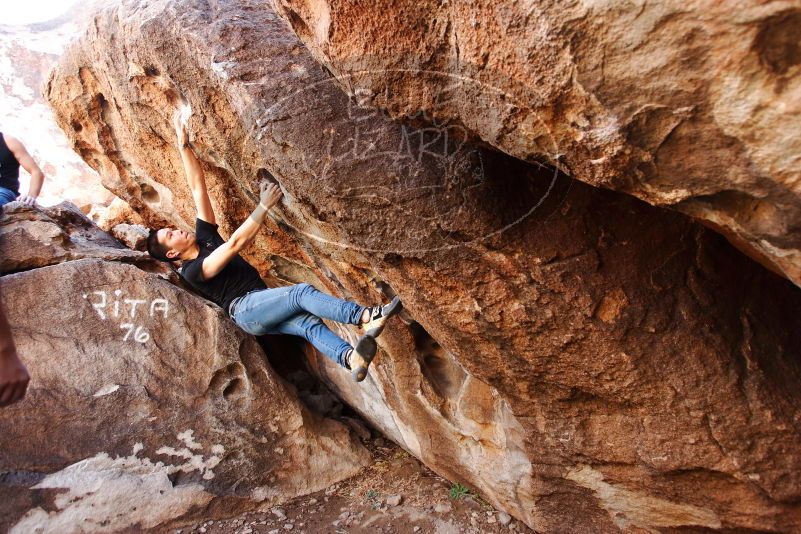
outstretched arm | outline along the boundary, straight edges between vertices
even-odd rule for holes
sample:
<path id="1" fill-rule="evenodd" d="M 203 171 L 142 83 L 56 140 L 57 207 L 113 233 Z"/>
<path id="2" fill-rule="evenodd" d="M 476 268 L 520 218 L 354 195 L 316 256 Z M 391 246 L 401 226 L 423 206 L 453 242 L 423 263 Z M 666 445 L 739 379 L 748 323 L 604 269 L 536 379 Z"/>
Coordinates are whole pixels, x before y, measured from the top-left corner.
<path id="1" fill-rule="evenodd" d="M 185 175 L 195 203 L 198 218 L 212 224 L 217 224 L 208 194 L 203 170 L 189 143 L 188 134 L 185 127 L 177 113 L 173 120 L 177 135 L 179 151 L 181 156 Z"/>
<path id="2" fill-rule="evenodd" d="M 19 197 L 18 200 L 30 205 L 34 204 L 36 199 L 39 195 L 44 181 L 44 174 L 21 142 L 17 139 L 7 135 L 3 135 L 7 145 L 21 166 L 30 174 L 31 178 L 28 193 Z"/>
<path id="3" fill-rule="evenodd" d="M 215 276 L 254 238 L 265 219 L 268 210 L 279 202 L 282 194 L 277 184 L 271 183 L 262 189 L 259 204 L 249 217 L 240 227 L 236 229 L 228 240 L 217 248 L 207 257 L 202 261 L 202 276 L 206 281 Z"/>

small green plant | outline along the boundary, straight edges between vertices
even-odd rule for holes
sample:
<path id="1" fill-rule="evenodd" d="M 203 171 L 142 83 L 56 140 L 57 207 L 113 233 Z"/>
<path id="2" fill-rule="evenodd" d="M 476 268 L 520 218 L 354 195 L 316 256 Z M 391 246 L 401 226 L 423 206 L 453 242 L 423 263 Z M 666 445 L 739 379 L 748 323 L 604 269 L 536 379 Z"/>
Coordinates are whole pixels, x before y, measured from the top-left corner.
<path id="1" fill-rule="evenodd" d="M 381 505 L 381 496 L 379 492 L 375 490 L 371 489 L 366 492 L 366 497 L 367 503 L 371 505 L 372 509 L 374 510 L 378 509 Z"/>
<path id="2" fill-rule="evenodd" d="M 460 483 L 456 483 L 451 486 L 449 493 L 449 497 L 453 500 L 458 500 L 466 497 L 472 495 L 470 489 Z"/>

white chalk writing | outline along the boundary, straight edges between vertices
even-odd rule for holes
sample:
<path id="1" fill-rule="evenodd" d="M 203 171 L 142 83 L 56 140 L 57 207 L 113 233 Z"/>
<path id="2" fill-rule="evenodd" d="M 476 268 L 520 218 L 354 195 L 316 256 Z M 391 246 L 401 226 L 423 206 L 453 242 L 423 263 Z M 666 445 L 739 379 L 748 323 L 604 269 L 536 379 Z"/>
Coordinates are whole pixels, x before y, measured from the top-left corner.
<path id="1" fill-rule="evenodd" d="M 82 297 L 89 302 L 102 321 L 123 317 L 134 320 L 140 315 L 140 320 L 144 318 L 167 318 L 169 313 L 169 300 L 162 298 L 149 299 L 135 298 L 123 298 L 123 293 L 120 289 L 113 291 L 113 300 L 109 298 L 107 292 L 101 290 L 83 294 Z M 123 341 L 131 340 L 140 343 L 146 343 L 151 337 L 144 325 L 128 322 L 120 324 L 120 329 L 125 330 Z"/>
<path id="2" fill-rule="evenodd" d="M 124 323 L 120 325 L 120 329 L 126 329 L 127 331 L 123 337 L 123 341 L 127 341 L 130 337 L 136 341 L 140 343 L 144 343 L 148 341 L 150 337 L 149 333 L 141 326 L 130 323 Z M 133 331 L 133 337 L 130 336 Z"/>

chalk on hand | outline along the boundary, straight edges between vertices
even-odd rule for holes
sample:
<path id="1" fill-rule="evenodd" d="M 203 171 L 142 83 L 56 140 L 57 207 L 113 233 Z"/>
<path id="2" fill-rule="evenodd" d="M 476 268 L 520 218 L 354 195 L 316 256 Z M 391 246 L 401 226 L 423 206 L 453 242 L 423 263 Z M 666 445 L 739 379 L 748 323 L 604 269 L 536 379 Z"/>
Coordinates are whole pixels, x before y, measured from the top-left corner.
<path id="1" fill-rule="evenodd" d="M 182 103 L 179 109 L 179 118 L 181 122 L 185 127 L 188 126 L 188 122 L 190 117 L 192 113 L 191 106 L 188 102 L 182 102 Z"/>
<path id="2" fill-rule="evenodd" d="M 272 183 L 276 185 L 280 185 L 277 180 L 267 169 L 262 168 L 257 171 L 257 178 L 259 179 L 262 190 L 264 187 L 263 182 Z"/>

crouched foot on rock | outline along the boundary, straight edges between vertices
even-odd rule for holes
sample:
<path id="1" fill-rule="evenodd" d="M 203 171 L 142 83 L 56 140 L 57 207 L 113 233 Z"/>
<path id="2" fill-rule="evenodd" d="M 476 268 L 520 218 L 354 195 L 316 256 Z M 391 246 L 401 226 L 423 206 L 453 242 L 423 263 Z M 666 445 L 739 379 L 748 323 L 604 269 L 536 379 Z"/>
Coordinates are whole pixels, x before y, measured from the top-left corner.
<path id="1" fill-rule="evenodd" d="M 369 366 L 375 356 L 377 348 L 377 344 L 375 338 L 368 333 L 360 337 L 355 347 L 351 349 L 346 357 L 347 366 L 351 371 L 354 380 L 358 382 L 362 381 L 366 378 Z"/>
<path id="2" fill-rule="evenodd" d="M 402 310 L 403 306 L 398 296 L 395 296 L 391 302 L 383 306 L 372 307 L 368 308 L 369 317 L 366 323 L 363 324 L 365 334 L 375 338 L 382 332 L 387 321 L 392 316 L 397 314 Z"/>

